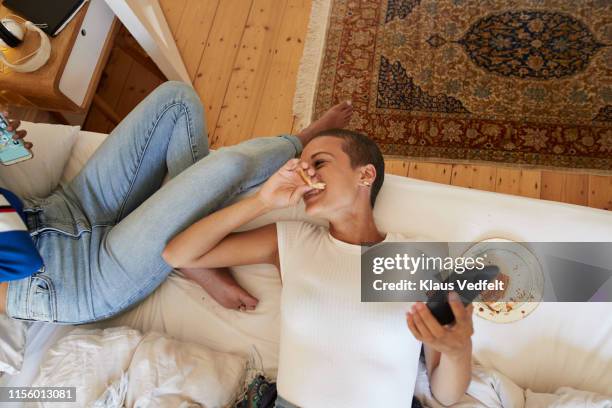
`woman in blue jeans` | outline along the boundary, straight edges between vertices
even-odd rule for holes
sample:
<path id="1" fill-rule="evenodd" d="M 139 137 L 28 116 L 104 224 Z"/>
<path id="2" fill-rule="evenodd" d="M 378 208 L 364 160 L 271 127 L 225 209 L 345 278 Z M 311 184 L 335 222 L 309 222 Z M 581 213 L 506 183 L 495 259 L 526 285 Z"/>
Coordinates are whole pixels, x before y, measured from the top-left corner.
<path id="1" fill-rule="evenodd" d="M 206 215 L 218 209 L 234 196 L 264 181 L 290 159 L 300 154 L 303 146 L 319 131 L 344 126 L 350 118 L 351 108 L 349 103 L 338 104 L 296 136 L 289 135 L 253 139 L 209 154 L 207 135 L 202 105 L 197 95 L 191 87 L 180 82 L 167 82 L 159 87 L 134 109 L 115 129 L 73 181 L 60 187 L 48 198 L 23 200 L 26 226 L 45 265 L 31 276 L 0 283 L 0 313 L 5 309 L 8 316 L 18 319 L 70 324 L 86 323 L 105 319 L 122 312 L 146 298 L 163 282 L 172 270 L 162 259 L 161 254 L 167 242 L 175 235 Z M 171 180 L 162 187 L 162 182 L 167 173 Z"/>

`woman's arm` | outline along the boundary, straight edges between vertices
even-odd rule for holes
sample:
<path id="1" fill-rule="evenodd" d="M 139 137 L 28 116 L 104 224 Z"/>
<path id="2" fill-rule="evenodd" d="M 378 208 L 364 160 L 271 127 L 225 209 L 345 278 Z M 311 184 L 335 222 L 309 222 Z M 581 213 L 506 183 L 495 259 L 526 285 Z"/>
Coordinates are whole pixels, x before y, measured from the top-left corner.
<path id="1" fill-rule="evenodd" d="M 270 263 L 277 264 L 277 242 L 275 225 L 270 225 L 249 231 L 232 234 L 233 231 L 256 218 L 274 209 L 296 205 L 303 195 L 312 188 L 306 185 L 296 172 L 298 166 L 308 170 L 308 165 L 296 159 L 291 159 L 268 180 L 256 194 L 207 216 L 179 234 L 169 242 L 162 255 L 168 264 L 176 268 L 213 268 L 258 263 Z"/>
<path id="2" fill-rule="evenodd" d="M 471 380 L 471 346 L 463 352 L 454 355 L 448 354 L 443 354 L 428 346 L 424 345 L 427 370 L 432 394 L 442 405 L 448 406 L 458 402 L 465 393 Z"/>
<path id="3" fill-rule="evenodd" d="M 432 394 L 440 404 L 447 406 L 459 401 L 466 391 L 471 380 L 471 368 L 472 346 L 471 337 L 473 333 L 472 316 L 472 305 L 464 307 L 457 294 L 453 292 L 449 296 L 449 302 L 455 318 L 455 323 L 447 326 L 441 326 L 423 302 L 415 304 L 407 317 L 408 326 L 417 339 L 423 342 L 427 369 Z"/>
<path id="4" fill-rule="evenodd" d="M 249 231 L 231 234 L 236 229 L 269 211 L 265 203 L 260 200 L 258 196 L 254 195 L 216 212 L 202 219 L 191 226 L 171 240 L 163 252 L 162 256 L 167 263 L 175 268 L 213 268 L 260 263 L 273 263 L 276 246 L 276 231 L 273 224 Z"/>

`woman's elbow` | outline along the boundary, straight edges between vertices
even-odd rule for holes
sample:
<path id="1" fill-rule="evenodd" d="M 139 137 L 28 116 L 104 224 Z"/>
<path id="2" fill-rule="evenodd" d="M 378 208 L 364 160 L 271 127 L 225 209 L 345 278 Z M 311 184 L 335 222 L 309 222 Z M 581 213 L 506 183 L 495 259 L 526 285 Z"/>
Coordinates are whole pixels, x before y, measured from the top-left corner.
<path id="1" fill-rule="evenodd" d="M 434 394 L 433 393 L 434 398 L 441 406 L 446 407 L 450 407 L 455 404 L 459 402 L 460 398 L 461 397 L 453 398 L 449 398 L 448 396 L 440 397 L 439 397 Z"/>
<path id="2" fill-rule="evenodd" d="M 181 265 L 181 261 L 173 249 L 171 245 L 167 245 L 164 249 L 161 254 L 162 258 L 167 264 L 173 268 L 179 268 L 184 266 L 185 265 Z"/>
<path id="3" fill-rule="evenodd" d="M 441 405 L 445 407 L 449 407 L 453 405 L 458 403 L 467 391 L 467 386 L 463 391 L 457 390 L 437 390 L 431 389 L 433 396 L 437 402 Z"/>

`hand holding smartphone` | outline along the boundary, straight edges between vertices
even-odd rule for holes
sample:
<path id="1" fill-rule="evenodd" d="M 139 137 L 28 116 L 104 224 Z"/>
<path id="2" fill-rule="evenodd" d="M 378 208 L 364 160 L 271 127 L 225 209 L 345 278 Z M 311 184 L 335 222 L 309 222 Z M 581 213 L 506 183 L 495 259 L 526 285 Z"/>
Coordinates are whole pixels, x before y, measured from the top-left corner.
<path id="1" fill-rule="evenodd" d="M 454 322 L 455 318 L 449 303 L 448 298 L 449 291 L 436 291 L 429 299 L 426 304 L 433 315 L 441 325 L 447 325 Z M 454 280 L 461 279 L 474 283 L 481 281 L 491 282 L 496 278 L 500 271 L 498 267 L 493 265 L 489 265 L 480 270 L 475 268 L 466 270 L 460 277 L 455 276 L 458 274 L 453 274 L 444 282 L 446 283 Z M 473 290 L 465 289 L 456 291 L 465 307 L 467 306 L 483 291 L 479 290 Z"/>
<path id="2" fill-rule="evenodd" d="M 8 131 L 9 123 L 5 117 L 0 111 L 0 162 L 4 165 L 9 165 L 21 162 L 32 158 L 33 156 L 30 150 L 26 148 L 24 141 L 21 139 L 14 140 L 15 130 Z"/>

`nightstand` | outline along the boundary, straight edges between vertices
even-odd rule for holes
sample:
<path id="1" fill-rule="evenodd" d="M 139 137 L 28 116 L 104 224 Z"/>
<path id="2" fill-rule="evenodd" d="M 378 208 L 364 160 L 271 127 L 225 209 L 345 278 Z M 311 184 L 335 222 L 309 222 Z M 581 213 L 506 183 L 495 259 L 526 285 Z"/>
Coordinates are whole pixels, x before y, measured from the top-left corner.
<path id="1" fill-rule="evenodd" d="M 82 113 L 88 110 L 94 95 L 103 70 L 109 56 L 113 41 L 119 25 L 112 11 L 103 0 L 91 0 L 85 5 L 62 31 L 55 37 L 51 38 L 52 52 L 48 63 L 38 70 L 30 73 L 18 73 L 4 67 L 0 75 L 0 103 L 43 110 Z M 28 33 L 21 47 L 14 49 L 9 49 L 6 53 L 10 61 L 26 55 L 38 46 L 39 41 L 33 33 Z M 0 5 L 0 17 L 14 13 L 10 10 Z"/>

